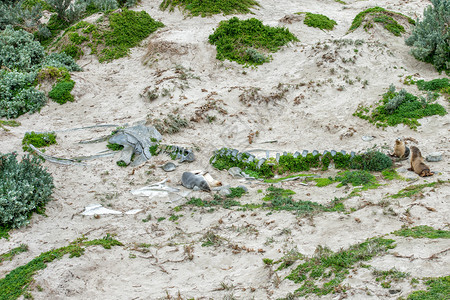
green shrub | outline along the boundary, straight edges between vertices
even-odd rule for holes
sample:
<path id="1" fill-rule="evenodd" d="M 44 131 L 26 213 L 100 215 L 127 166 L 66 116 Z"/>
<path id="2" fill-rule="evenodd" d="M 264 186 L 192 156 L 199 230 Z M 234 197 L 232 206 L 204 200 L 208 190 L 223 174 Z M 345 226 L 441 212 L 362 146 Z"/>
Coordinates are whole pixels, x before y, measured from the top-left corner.
<path id="1" fill-rule="evenodd" d="M 392 161 L 389 156 L 385 154 L 378 151 L 370 151 L 359 156 L 355 156 L 353 160 L 351 161 L 350 168 L 355 169 L 370 171 L 382 171 L 392 166 Z"/>
<path id="2" fill-rule="evenodd" d="M 52 176 L 40 165 L 40 159 L 34 156 L 26 156 L 22 158 L 22 161 L 18 162 L 14 153 L 0 154 L 0 227 L 17 228 L 27 224 L 31 214 L 35 211 L 41 211 L 45 210 L 44 206 L 50 199 L 54 185 Z"/>
<path id="3" fill-rule="evenodd" d="M 374 7 L 365 10 L 357 14 L 352 22 L 349 32 L 355 30 L 366 20 L 365 28 L 369 28 L 373 26 L 370 20 L 367 20 L 367 15 L 371 16 L 372 20 L 375 22 L 382 23 L 383 27 L 395 35 L 398 36 L 405 32 L 404 27 L 399 24 L 393 17 L 402 18 L 406 19 L 410 24 L 415 24 L 414 20 L 400 13 L 390 11 L 380 7 Z"/>
<path id="4" fill-rule="evenodd" d="M 99 26 L 82 21 L 68 28 L 65 33 L 68 37 L 68 44 L 56 44 L 57 48 L 61 49 L 68 55 L 77 59 L 83 55 L 82 46 L 89 46 L 91 49 L 91 54 L 97 55 L 100 62 L 109 61 L 126 56 L 131 48 L 137 46 L 144 39 L 159 28 L 165 26 L 160 22 L 156 21 L 149 16 L 145 11 L 136 12 L 131 10 L 124 9 L 120 12 L 114 13 L 108 15 L 109 24 L 104 26 Z M 61 43 L 66 43 L 63 38 Z"/>
<path id="5" fill-rule="evenodd" d="M 81 18 L 86 10 L 86 3 L 83 1 L 75 1 L 73 4 L 71 0 L 45 0 L 56 12 L 59 18 L 69 23 L 71 23 Z"/>
<path id="6" fill-rule="evenodd" d="M 304 24 L 310 27 L 313 27 L 318 28 L 324 30 L 333 30 L 335 25 L 337 25 L 337 22 L 331 19 L 330 19 L 326 16 L 319 14 L 315 14 L 307 12 L 304 20 Z M 297 13 L 300 14 L 302 13 Z"/>
<path id="7" fill-rule="evenodd" d="M 74 101 L 74 97 L 70 93 L 74 87 L 75 83 L 72 79 L 68 81 L 64 80 L 64 81 L 57 82 L 49 93 L 49 97 L 54 101 L 60 104 L 64 104 L 68 101 Z"/>
<path id="8" fill-rule="evenodd" d="M 447 78 L 441 78 L 439 79 L 435 79 L 430 81 L 418 80 L 416 84 L 419 90 L 434 91 L 440 91 L 444 89 L 448 89 L 450 86 L 450 80 Z"/>
<path id="9" fill-rule="evenodd" d="M 21 29 L 16 31 L 11 26 L 7 26 L 5 30 L 0 33 L 0 65 L 4 66 L 12 70 L 23 71 L 31 71 L 36 69 L 42 61 L 45 55 L 44 49 L 43 48 L 38 41 L 34 41 L 33 35 Z"/>
<path id="10" fill-rule="evenodd" d="M 53 144 L 57 144 L 56 139 L 56 135 L 54 132 L 44 133 L 36 133 L 32 131 L 33 132 L 27 132 L 24 137 L 22 141 L 23 149 L 25 151 L 31 151 L 30 147 L 27 146 L 31 144 L 37 148 L 45 147 Z"/>
<path id="11" fill-rule="evenodd" d="M 71 71 L 81 71 L 81 68 L 76 64 L 72 58 L 64 54 L 54 53 L 47 55 L 39 42 L 35 40 L 33 35 L 21 29 L 19 30 L 14 30 L 11 26 L 7 26 L 5 30 L 0 33 L 0 65 L 4 66 L 12 70 L 26 72 L 36 71 L 43 67 L 52 66 L 58 68 L 64 67 Z"/>
<path id="12" fill-rule="evenodd" d="M 0 73 L 0 117 L 15 118 L 28 112 L 33 113 L 40 110 L 46 103 L 47 100 L 44 93 L 37 90 L 33 87 L 36 76 L 36 73 L 32 72 L 28 73 L 13 72 L 9 72 L 3 69 Z"/>
<path id="13" fill-rule="evenodd" d="M 216 14 L 222 14 L 227 15 L 241 13 L 245 14 L 251 12 L 250 9 L 255 6 L 259 6 L 258 2 L 253 0 L 163 0 L 160 6 L 160 10 L 165 10 L 168 8 L 172 12 L 176 6 L 183 7 L 184 11 L 188 10 L 190 15 L 195 16 L 201 15 L 202 17 L 209 16 Z"/>
<path id="14" fill-rule="evenodd" d="M 349 171 L 341 173 L 334 179 L 337 181 L 341 181 L 341 184 L 337 187 L 344 185 L 352 184 L 352 186 L 358 186 L 371 184 L 376 183 L 376 179 L 375 176 L 364 170 L 359 170 L 357 171 Z"/>
<path id="15" fill-rule="evenodd" d="M 163 23 L 154 20 L 147 12 L 143 11 L 138 12 L 124 9 L 122 12 L 116 13 L 109 15 L 109 24 L 110 30 L 105 31 L 103 35 L 105 47 L 99 56 L 99 62 L 108 61 L 126 56 L 131 48 L 136 46 L 144 39 L 159 28 L 164 26 Z"/>
<path id="16" fill-rule="evenodd" d="M 416 59 L 430 63 L 439 71 L 444 71 L 448 74 L 450 74 L 450 33 L 449 28 L 450 2 L 447 0 L 431 0 L 432 5 L 425 8 L 423 20 L 418 22 L 412 32 L 411 36 L 406 39 L 405 41 L 407 45 L 413 47 L 410 52 Z"/>
<path id="17" fill-rule="evenodd" d="M 37 75 L 36 79 L 39 84 L 43 83 L 45 81 L 53 81 L 66 80 L 70 80 L 71 77 L 69 72 L 68 72 L 66 68 L 45 67 L 41 69 Z"/>
<path id="18" fill-rule="evenodd" d="M 0 30 L 4 30 L 6 26 L 10 25 L 16 28 L 25 28 L 28 30 L 36 30 L 36 28 L 41 28 L 43 27 L 40 21 L 42 16 L 41 7 L 36 5 L 28 6 L 26 2 L 31 2 L 27 0 L 28 1 L 0 1 Z"/>
<path id="19" fill-rule="evenodd" d="M 392 84 L 387 93 L 383 94 L 383 98 L 377 106 L 371 110 L 360 105 L 357 110 L 353 115 L 365 119 L 379 127 L 395 126 L 402 123 L 415 130 L 420 124 L 417 120 L 427 116 L 438 115 L 442 116 L 447 114 L 445 108 L 441 105 L 437 103 L 431 103 L 433 98 L 426 100 L 425 98 L 415 96 L 403 90 L 396 92 L 395 88 Z"/>
<path id="20" fill-rule="evenodd" d="M 261 64 L 267 60 L 262 58 L 260 51 L 275 52 L 282 46 L 291 41 L 298 41 L 298 39 L 285 28 L 276 28 L 268 26 L 264 26 L 261 21 L 254 18 L 246 20 L 239 20 L 236 16 L 228 20 L 219 22 L 219 26 L 209 38 L 210 44 L 216 45 L 217 53 L 216 58 L 220 60 L 227 59 L 231 61 L 235 61 L 240 64 L 257 65 Z M 251 49 L 257 50 L 259 54 L 254 53 Z"/>

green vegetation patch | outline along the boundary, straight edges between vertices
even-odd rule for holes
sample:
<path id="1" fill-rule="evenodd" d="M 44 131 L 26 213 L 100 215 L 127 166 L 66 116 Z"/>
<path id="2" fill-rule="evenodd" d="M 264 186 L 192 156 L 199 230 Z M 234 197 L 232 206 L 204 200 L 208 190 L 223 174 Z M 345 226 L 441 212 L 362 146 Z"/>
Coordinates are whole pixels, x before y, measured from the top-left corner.
<path id="1" fill-rule="evenodd" d="M 327 248 L 319 246 L 314 257 L 307 258 L 303 258 L 304 262 L 297 266 L 286 278 L 297 283 L 303 283 L 301 287 L 295 291 L 295 296 L 305 296 L 309 294 L 315 294 L 319 296 L 328 294 L 334 292 L 336 288 L 345 289 L 341 284 L 348 275 L 350 270 L 359 262 L 367 261 L 378 255 L 384 254 L 387 250 L 395 248 L 394 240 L 379 238 L 371 238 L 360 244 L 354 245 L 345 250 L 341 250 L 338 252 L 334 252 Z"/>
<path id="2" fill-rule="evenodd" d="M 56 83 L 51 90 L 48 95 L 52 100 L 60 104 L 64 104 L 68 101 L 74 101 L 74 98 L 71 92 L 73 90 L 75 83 L 72 79 L 68 81 L 61 81 Z"/>
<path id="3" fill-rule="evenodd" d="M 398 174 L 398 173 L 395 169 L 391 168 L 390 168 L 382 171 L 382 175 L 384 179 L 389 180 L 395 180 L 393 179 L 400 180 L 405 180 L 405 178 Z"/>
<path id="4" fill-rule="evenodd" d="M 257 1 L 251 0 L 164 0 L 160 5 L 160 10 L 165 10 L 169 8 L 170 11 L 173 11 L 175 7 L 182 7 L 184 11 L 189 11 L 189 14 L 193 16 L 200 16 L 204 17 L 209 16 L 216 14 L 222 14 L 227 15 L 240 13 L 243 14 L 251 13 L 250 8 L 252 8 L 259 5 Z"/>
<path id="5" fill-rule="evenodd" d="M 419 90 L 432 91 L 436 91 L 438 92 L 450 94 L 450 80 L 447 78 L 437 78 L 439 79 L 434 79 L 430 81 L 419 80 L 415 83 L 419 89 Z"/>
<path id="6" fill-rule="evenodd" d="M 430 5 L 424 9 L 423 17 L 413 29 L 411 35 L 405 41 L 406 45 L 411 46 L 411 53 L 416 59 L 433 64 L 437 71 L 441 72 L 445 71 L 446 75 L 450 75 L 450 32 L 448 29 L 449 24 L 450 6 L 447 0 L 431 0 L 431 5 Z"/>
<path id="7" fill-rule="evenodd" d="M 287 28 L 264 26 L 262 22 L 254 18 L 243 20 L 234 17 L 228 20 L 219 22 L 219 26 L 209 38 L 211 44 L 216 45 L 217 53 L 216 58 L 220 60 L 226 60 L 235 61 L 240 64 L 247 65 L 259 65 L 270 60 L 270 57 L 265 55 L 265 53 L 274 52 L 278 51 L 280 47 L 292 41 L 299 41 Z"/>
<path id="8" fill-rule="evenodd" d="M 21 123 L 14 120 L 0 120 L 0 128 L 1 128 L 6 131 L 9 131 L 9 129 L 4 126 L 13 127 L 17 127 L 21 125 Z"/>
<path id="9" fill-rule="evenodd" d="M 316 182 L 316 186 L 319 187 L 324 187 L 332 184 L 336 182 L 332 177 L 327 177 L 329 178 L 316 178 L 312 179 Z"/>
<path id="10" fill-rule="evenodd" d="M 408 273 L 399 271 L 395 268 L 385 271 L 376 269 L 372 271 L 372 275 L 376 276 L 376 281 L 380 283 L 380 285 L 384 288 L 390 288 L 391 286 L 392 281 L 397 282 L 398 282 L 405 279 L 409 277 L 411 275 Z"/>
<path id="11" fill-rule="evenodd" d="M 235 187 L 237 188 L 230 188 L 231 194 L 230 194 L 225 197 L 230 198 L 239 198 L 246 193 L 246 190 L 244 188 L 240 187 Z"/>
<path id="12" fill-rule="evenodd" d="M 337 25 L 337 22 L 331 19 L 324 15 L 320 14 L 315 14 L 307 12 L 305 14 L 304 24 L 310 27 L 318 28 L 324 30 L 333 30 L 335 25 Z M 303 14 L 303 12 L 300 12 L 296 14 Z"/>
<path id="13" fill-rule="evenodd" d="M 199 198 L 191 198 L 187 203 L 186 201 L 186 205 L 191 205 L 201 207 L 207 207 L 220 206 L 224 208 L 228 209 L 234 206 L 241 206 L 241 203 L 235 200 L 234 200 L 227 198 L 223 198 L 217 195 L 218 196 L 213 198 L 215 199 L 210 201 L 207 200 L 203 200 Z"/>
<path id="14" fill-rule="evenodd" d="M 400 236 L 418 238 L 426 238 L 435 239 L 440 238 L 449 239 L 450 237 L 450 231 L 446 230 L 437 230 L 429 226 L 423 225 L 422 226 L 418 226 L 411 228 L 403 228 L 400 230 L 393 232 L 394 235 Z"/>
<path id="15" fill-rule="evenodd" d="M 6 253 L 0 254 L 0 264 L 5 261 L 7 260 L 11 261 L 15 255 L 28 251 L 28 246 L 24 244 L 22 244 L 18 247 L 14 248 L 8 252 Z"/>
<path id="16" fill-rule="evenodd" d="M 17 161 L 17 154 L 13 153 L 5 154 L 0 154 L 0 229 L 2 237 L 7 237 L 7 231 L 12 228 L 17 228 L 26 225 L 33 212 L 43 213 L 45 210 L 45 205 L 50 199 L 54 186 L 52 177 L 41 165 L 41 160 L 35 156 L 24 156 L 21 161 Z"/>
<path id="17" fill-rule="evenodd" d="M 337 169 L 357 169 L 371 171 L 381 171 L 392 166 L 392 160 L 385 154 L 378 151 L 371 150 L 365 153 L 356 155 L 344 154 L 340 152 L 336 153 L 333 157 L 328 152 L 325 155 L 308 153 L 305 157 L 301 155 L 294 157 L 293 153 L 288 153 L 281 155 L 278 162 L 272 158 L 262 161 L 249 155 L 248 151 L 234 155 L 232 149 L 223 148 L 216 151 L 214 155 L 210 158 L 210 163 L 219 170 L 228 169 L 232 167 L 238 167 L 249 175 L 260 178 L 272 178 L 275 174 L 294 173 L 310 170 L 312 168 L 320 168 L 326 171 L 332 161 Z M 291 175 L 294 177 L 300 175 Z"/>
<path id="18" fill-rule="evenodd" d="M 417 97 L 407 92 L 403 89 L 396 93 L 395 87 L 391 85 L 388 91 L 384 94 L 382 99 L 375 108 L 371 109 L 360 105 L 353 115 L 369 121 L 379 127 L 395 126 L 402 123 L 408 126 L 412 129 L 417 129 L 417 127 L 421 125 L 417 120 L 425 117 L 435 115 L 445 116 L 447 112 L 443 106 L 437 103 L 431 103 L 436 99 L 426 99 L 423 97 Z"/>
<path id="19" fill-rule="evenodd" d="M 68 253 L 70 258 L 75 257 L 80 257 L 84 252 L 86 247 L 94 245 L 102 245 L 105 249 L 109 249 L 113 246 L 118 246 L 123 244 L 113 238 L 109 234 L 102 239 L 87 241 L 83 238 L 73 242 L 68 246 L 42 253 L 25 265 L 19 267 L 11 271 L 2 279 L 0 279 L 0 299 L 8 299 L 9 300 L 18 298 L 25 293 L 29 285 L 33 281 L 33 277 L 37 271 L 41 270 L 46 268 L 48 263 L 52 262 L 53 260 L 61 258 Z"/>
<path id="20" fill-rule="evenodd" d="M 128 55 L 130 48 L 138 46 L 141 41 L 159 28 L 164 26 L 163 23 L 156 21 L 145 11 L 136 12 L 131 10 L 124 9 L 120 12 L 114 13 L 107 15 L 107 24 L 101 24 L 97 25 L 82 21 L 74 25 L 67 29 L 63 37 L 55 46 L 74 58 L 78 58 L 84 53 L 82 50 L 85 45 L 91 49 L 91 54 L 97 55 L 100 62 L 110 61 Z"/>
<path id="21" fill-rule="evenodd" d="M 283 210 L 290 211 L 294 211 L 298 214 L 308 214 L 320 212 L 345 211 L 345 209 L 343 204 L 337 199 L 333 200 L 330 204 L 326 206 L 310 201 L 293 201 L 292 195 L 296 193 L 291 190 L 279 188 L 271 186 L 267 189 L 267 192 L 263 199 L 264 203 L 263 202 L 263 206 L 269 209 L 278 211 Z"/>
<path id="22" fill-rule="evenodd" d="M 398 36 L 405 32 L 404 27 L 397 22 L 394 18 L 402 18 L 407 20 L 411 24 L 415 24 L 415 21 L 411 18 L 399 13 L 387 10 L 383 8 L 379 7 L 374 7 L 363 11 L 356 15 L 349 30 L 349 31 L 353 31 L 357 29 L 365 21 L 364 27 L 366 30 L 374 26 L 372 22 L 382 23 L 384 28 L 395 35 Z"/>
<path id="23" fill-rule="evenodd" d="M 107 147 L 109 149 L 113 151 L 119 151 L 123 149 L 124 147 L 125 146 L 116 143 L 112 143 L 108 142 Z"/>
<path id="24" fill-rule="evenodd" d="M 439 180 L 435 182 L 422 184 L 414 185 L 409 186 L 401 190 L 397 193 L 390 196 L 390 197 L 395 199 L 397 198 L 410 197 L 421 192 L 424 188 L 431 187 L 436 187 L 443 184 L 449 183 L 449 181 L 445 181 Z"/>
<path id="25" fill-rule="evenodd" d="M 424 283 L 428 286 L 426 291 L 420 290 L 422 291 L 416 291 L 412 293 L 408 296 L 407 300 L 423 300 L 446 299 L 450 299 L 450 275 L 442 277 L 434 278 L 430 278 Z"/>
<path id="26" fill-rule="evenodd" d="M 359 171 L 348 171 L 339 173 L 338 176 L 336 176 L 335 180 L 342 182 L 336 187 L 340 187 L 345 185 L 352 184 L 352 186 L 359 186 L 364 185 L 362 186 L 372 185 L 377 183 L 375 176 L 371 174 L 367 171 L 361 170 L 357 170 Z"/>
<path id="27" fill-rule="evenodd" d="M 55 144 L 57 144 L 56 139 L 56 135 L 54 132 L 40 133 L 36 133 L 32 131 L 33 132 L 26 132 L 24 137 L 22 141 L 23 149 L 25 151 L 32 151 L 30 147 L 28 145 L 32 145 L 38 148 L 46 147 Z"/>

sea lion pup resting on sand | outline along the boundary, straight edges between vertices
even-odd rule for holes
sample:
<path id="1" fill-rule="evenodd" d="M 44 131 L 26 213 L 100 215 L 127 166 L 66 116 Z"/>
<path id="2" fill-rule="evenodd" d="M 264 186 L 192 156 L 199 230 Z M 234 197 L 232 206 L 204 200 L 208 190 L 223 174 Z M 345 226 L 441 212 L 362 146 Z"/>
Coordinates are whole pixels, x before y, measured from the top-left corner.
<path id="1" fill-rule="evenodd" d="M 406 158 L 408 157 L 410 153 L 410 149 L 406 146 L 405 142 L 400 138 L 397 138 L 395 142 L 393 157 L 394 156 L 401 158 Z"/>
<path id="2" fill-rule="evenodd" d="M 199 188 L 200 190 L 209 191 L 210 191 L 210 186 L 202 175 L 195 175 L 194 173 L 188 172 L 183 172 L 181 181 L 183 186 L 189 189 L 193 189 L 195 187 Z"/>
<path id="3" fill-rule="evenodd" d="M 420 151 L 417 147 L 413 146 L 411 146 L 411 153 L 412 151 L 411 158 L 411 167 L 409 170 L 413 171 L 421 177 L 432 176 L 434 173 L 430 171 L 430 168 L 423 162 L 423 158 Z"/>

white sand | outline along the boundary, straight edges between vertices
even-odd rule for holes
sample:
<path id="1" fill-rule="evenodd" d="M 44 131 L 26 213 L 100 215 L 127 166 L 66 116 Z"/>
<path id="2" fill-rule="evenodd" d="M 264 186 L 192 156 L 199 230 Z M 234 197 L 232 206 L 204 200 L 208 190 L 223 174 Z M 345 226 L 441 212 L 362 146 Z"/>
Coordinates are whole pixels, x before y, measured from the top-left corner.
<path id="1" fill-rule="evenodd" d="M 36 274 L 30 291 L 35 299 L 156 299 L 180 294 L 182 299 L 221 299 L 233 295 L 237 299 L 274 299 L 285 296 L 301 286 L 283 278 L 291 269 L 278 272 L 281 280 L 262 262 L 263 258 L 278 259 L 293 248 L 306 255 L 312 255 L 319 244 L 335 251 L 363 241 L 367 238 L 386 235 L 397 240 L 397 248 L 366 263 L 386 271 L 394 266 L 416 278 L 448 275 L 450 241 L 404 238 L 388 234 L 404 225 L 427 225 L 442 229 L 449 225 L 450 185 L 424 189 L 423 197 L 392 200 L 390 206 L 397 215 L 385 214 L 383 208 L 374 204 L 412 183 L 403 181 L 381 182 L 385 185 L 344 201 L 345 206 L 359 209 L 351 213 L 323 213 L 310 218 L 298 217 L 289 212 L 278 212 L 268 215 L 266 210 L 241 211 L 218 208 L 211 212 L 198 208 L 185 208 L 176 213 L 173 209 L 187 200 L 172 202 L 131 195 L 131 190 L 168 178 L 171 186 L 179 187 L 182 172 L 197 169 L 209 170 L 215 178 L 233 186 L 243 184 L 223 171 L 215 170 L 209 163 L 212 151 L 222 147 L 232 147 L 240 150 L 263 149 L 292 152 L 303 149 L 361 151 L 376 145 L 392 147 L 397 137 L 415 137 L 422 154 L 443 151 L 443 161 L 429 165 L 440 174 L 424 179 L 417 176 L 414 184 L 449 179 L 449 116 L 434 116 L 420 120 L 421 125 L 416 132 L 402 125 L 382 130 L 352 115 L 359 104 L 370 105 L 376 103 L 391 84 L 417 94 L 418 88 L 401 83 L 406 75 L 415 75 L 426 80 L 441 77 L 432 66 L 414 59 L 404 41 L 411 29 L 406 23 L 407 34 L 397 38 L 376 24 L 368 33 L 362 27 L 347 35 L 347 31 L 356 13 L 376 5 L 417 18 L 429 1 L 350 1 L 345 5 L 330 1 L 260 1 L 261 7 L 254 14 L 239 18 L 255 17 L 270 25 L 286 26 L 301 41 L 288 45 L 272 55 L 274 60 L 256 68 L 245 68 L 233 62 L 215 60 L 216 49 L 206 41 L 219 22 L 230 17 L 188 18 L 178 12 L 159 11 L 157 0 L 143 0 L 137 10 L 144 10 L 166 25 L 148 38 L 142 46 L 131 50 L 129 57 L 102 64 L 93 56 L 86 56 L 78 62 L 85 71 L 73 73 L 75 102 L 62 105 L 51 102 L 38 113 L 18 117 L 22 125 L 7 132 L 0 130 L 0 152 L 21 151 L 21 141 L 26 131 L 56 131 L 100 124 L 135 124 L 176 112 L 189 120 L 195 116 L 195 111 L 211 99 L 228 114 L 222 114 L 216 109 L 204 113 L 205 121 L 190 122 L 189 127 L 174 135 L 165 135 L 163 143 L 194 147 L 197 160 L 191 164 L 182 164 L 175 172 L 167 173 L 153 166 L 171 160 L 166 155 L 157 156 L 139 168 L 120 168 L 115 163 L 116 156 L 88 161 L 86 167 L 45 164 L 55 181 L 53 200 L 47 204 L 46 217 L 34 214 L 28 226 L 10 232 L 10 239 L 0 241 L 0 254 L 25 243 L 30 250 L 0 265 L 0 278 L 45 251 L 64 246 L 83 235 L 89 239 L 100 238 L 109 233 L 126 246 L 106 250 L 99 246 L 88 247 L 82 257 L 55 261 Z M 58 145 L 48 147 L 47 154 L 63 157 L 92 155 L 106 149 L 106 143 L 82 145 L 79 141 L 97 138 L 110 133 L 113 127 L 57 132 Z M 349 287 L 346 295 L 352 299 L 382 299 L 409 295 L 412 289 L 409 279 L 392 287 L 401 289 L 400 293 L 392 295 L 378 284 L 369 270 L 360 268 L 343 282 Z M 332 186 L 319 188 L 312 183 L 305 187 L 294 181 L 281 184 L 295 191 L 294 199 L 315 201 L 323 204 L 352 191 Z M 299 11 L 322 13 L 338 22 L 335 30 L 328 32 L 308 27 L 301 21 L 286 25 L 278 21 L 285 16 Z M 249 106 L 239 101 L 239 96 L 247 89 L 259 87 L 262 97 L 279 92 L 278 84 L 290 85 L 283 99 Z M 97 203 L 122 212 L 134 209 L 144 209 L 136 215 L 102 216 L 98 219 L 80 214 L 86 206 Z M 260 203 L 267 185 L 248 183 L 249 193 L 239 200 L 244 203 Z M 150 42 L 172 44 L 172 50 L 146 59 L 146 45 Z M 160 97 L 152 102 L 140 96 L 147 87 L 169 90 L 170 96 Z M 222 238 L 222 245 L 202 248 L 202 237 L 210 230 Z M 175 66 L 182 66 L 197 78 L 159 80 L 176 75 Z M 332 43 L 334 39 L 365 40 L 362 46 L 349 45 L 340 47 Z M 140 243 L 152 244 L 147 253 L 135 250 Z M 212 199 L 213 194 L 194 192 L 191 196 Z M 168 220 L 171 214 L 184 215 L 176 223 Z M 184 248 L 193 247 L 193 259 L 189 260 Z M 363 135 L 372 135 L 376 138 L 369 142 L 361 141 Z M 257 131 L 259 135 L 249 144 L 248 135 Z M 449 103 L 442 97 L 437 100 L 449 110 Z M 336 299 L 345 294 L 323 296 L 323 299 Z M 209 124 L 206 115 L 216 116 L 216 120 Z M 408 168 L 409 161 L 403 161 L 397 166 Z M 333 176 L 337 170 L 331 170 L 322 177 Z M 153 218 L 148 222 L 141 222 L 149 213 Z M 355 63 L 341 61 L 355 56 Z M 345 83 L 347 75 L 355 84 Z M 362 88 L 363 80 L 368 80 L 368 87 Z M 242 250 L 233 250 L 231 245 L 238 245 Z M 325 55 L 336 60 L 323 59 Z"/>

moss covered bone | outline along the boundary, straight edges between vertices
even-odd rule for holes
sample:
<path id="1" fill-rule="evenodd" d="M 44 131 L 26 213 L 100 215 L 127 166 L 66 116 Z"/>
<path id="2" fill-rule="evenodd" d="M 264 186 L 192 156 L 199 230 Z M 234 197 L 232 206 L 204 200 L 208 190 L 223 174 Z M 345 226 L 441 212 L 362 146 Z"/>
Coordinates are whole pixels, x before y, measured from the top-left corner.
<path id="1" fill-rule="evenodd" d="M 283 155 L 277 154 L 276 158 L 270 158 L 267 154 L 267 158 L 257 158 L 249 152 L 240 152 L 236 149 L 221 148 L 215 151 L 209 162 L 219 170 L 228 169 L 232 167 L 239 167 L 246 173 L 259 177 L 268 178 L 273 177 L 275 173 L 282 174 L 288 172 L 295 172 L 306 171 L 312 168 L 320 168 L 323 170 L 327 170 L 331 162 L 334 162 L 335 167 L 339 169 L 359 169 L 371 171 L 381 171 L 392 166 L 392 160 L 386 155 L 377 151 L 369 151 L 363 154 L 357 154 L 352 151 L 349 155 L 344 151 L 339 152 L 335 151 L 325 151 L 321 155 L 316 149 L 311 153 L 304 149 L 302 153 L 299 152 L 291 153 L 284 152 Z"/>

